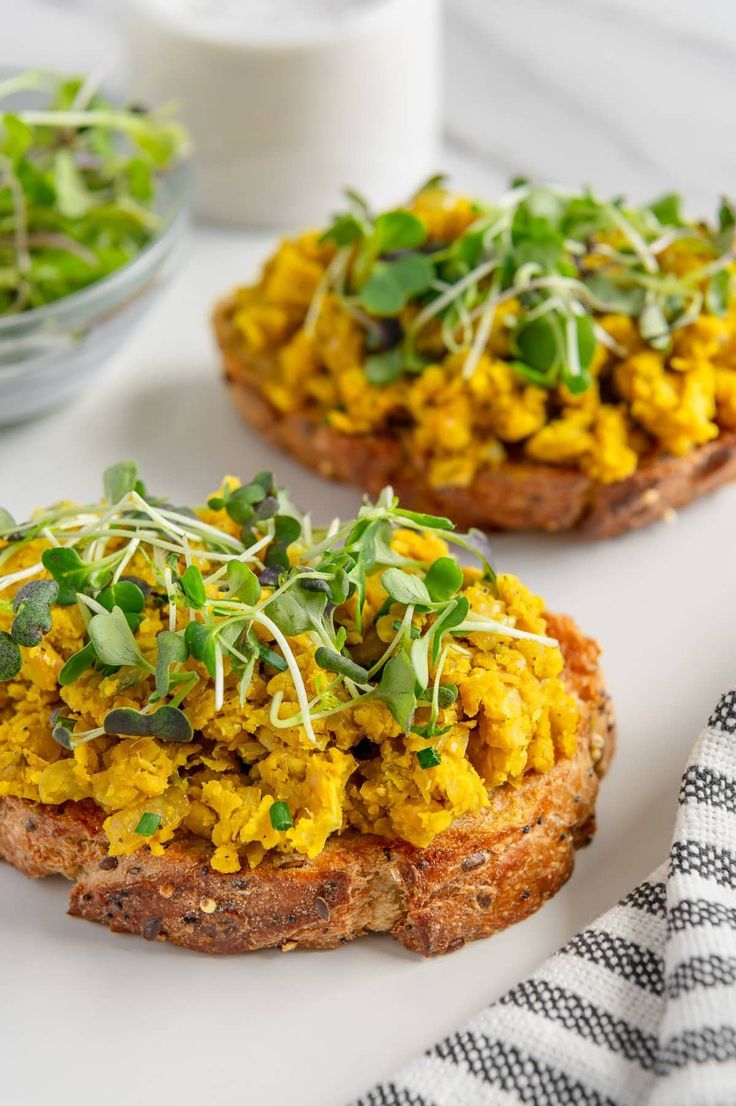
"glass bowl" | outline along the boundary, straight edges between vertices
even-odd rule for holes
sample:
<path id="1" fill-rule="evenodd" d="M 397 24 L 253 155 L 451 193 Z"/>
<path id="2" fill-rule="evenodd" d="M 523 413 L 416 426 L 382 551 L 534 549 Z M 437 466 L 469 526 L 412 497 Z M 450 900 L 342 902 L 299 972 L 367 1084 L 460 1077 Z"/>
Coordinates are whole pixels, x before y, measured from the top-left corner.
<path id="1" fill-rule="evenodd" d="M 161 226 L 153 238 L 135 258 L 113 273 L 82 290 L 50 304 L 24 312 L 0 317 L 0 426 L 34 417 L 66 403 L 98 375 L 106 359 L 119 349 L 151 305 L 172 271 L 188 224 L 192 189 L 192 173 L 189 164 L 183 163 L 173 168 L 160 183 L 156 208 L 162 219 Z"/>

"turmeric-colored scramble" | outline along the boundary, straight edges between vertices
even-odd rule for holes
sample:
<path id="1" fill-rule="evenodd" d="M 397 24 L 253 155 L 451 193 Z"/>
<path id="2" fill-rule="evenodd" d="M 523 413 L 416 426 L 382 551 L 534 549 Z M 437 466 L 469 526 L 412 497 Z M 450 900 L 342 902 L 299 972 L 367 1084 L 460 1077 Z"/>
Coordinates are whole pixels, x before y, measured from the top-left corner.
<path id="1" fill-rule="evenodd" d="M 603 485 L 627 478 L 653 450 L 680 456 L 736 427 L 736 311 L 731 296 L 733 212 L 722 207 L 719 230 L 683 221 L 675 196 L 638 210 L 601 202 L 589 194 L 573 195 L 523 185 L 497 206 L 485 206 L 431 182 L 404 208 L 375 219 L 363 209 L 341 216 L 325 234 L 309 233 L 281 243 L 255 285 L 235 291 L 231 319 L 237 347 L 256 384 L 278 412 L 308 412 L 344 435 L 400 435 L 434 487 L 467 487 L 481 468 L 516 459 L 577 468 Z"/>
<path id="2" fill-rule="evenodd" d="M 425 845 L 463 814 L 481 811 L 491 789 L 543 771 L 575 752 L 579 720 L 578 702 L 564 682 L 562 651 L 546 634 L 543 603 L 510 574 L 496 578 L 481 568 L 458 569 L 439 530 L 431 516 L 400 516 L 393 505 L 369 507 L 339 549 L 299 515 L 301 530 L 278 569 L 268 569 L 286 513 L 252 524 L 246 541 L 240 523 L 260 493 L 237 498 L 239 483 L 230 477 L 213 506 L 185 514 L 129 491 L 111 521 L 107 504 L 50 511 L 47 521 L 0 539 L 0 634 L 11 653 L 13 636 L 24 639 L 29 623 L 17 624 L 25 595 L 44 630 L 35 580 L 58 580 L 59 592 L 39 644 L 22 649 L 22 668 L 0 681 L 0 794 L 50 804 L 91 799 L 102 811 L 111 855 L 124 855 L 146 846 L 158 855 L 173 838 L 189 833 L 212 843 L 212 866 L 223 873 L 258 864 L 270 850 L 316 857 L 332 835 L 352 829 Z M 297 592 L 311 605 L 321 579 L 342 602 L 324 602 L 308 631 L 288 634 L 301 610 L 277 605 L 273 597 L 296 594 L 302 580 L 314 590 Z M 139 735 L 163 701 L 191 730 Z M 375 559 L 362 593 L 339 573 L 360 573 L 361 556 Z M 442 616 L 454 623 L 433 656 L 428 633 Z M 310 724 L 280 725 L 300 710 L 299 686 L 310 700 Z M 238 641 L 225 627 L 251 617 Z M 205 630 L 223 645 L 213 662 Z M 76 541 L 80 564 L 59 551 Z M 187 556 L 165 550 L 184 538 Z"/>

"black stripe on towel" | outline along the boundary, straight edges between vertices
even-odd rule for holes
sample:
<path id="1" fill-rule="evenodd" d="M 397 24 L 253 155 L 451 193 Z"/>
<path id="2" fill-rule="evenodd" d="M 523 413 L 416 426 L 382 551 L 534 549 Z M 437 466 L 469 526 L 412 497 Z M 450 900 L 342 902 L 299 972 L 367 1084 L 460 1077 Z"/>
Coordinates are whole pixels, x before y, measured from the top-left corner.
<path id="1" fill-rule="evenodd" d="M 433 1106 L 429 1100 L 404 1088 L 397 1087 L 393 1082 L 377 1086 L 366 1095 L 357 1101 L 353 1106 Z"/>
<path id="2" fill-rule="evenodd" d="M 694 840 L 673 842 L 670 852 L 670 874 L 695 874 L 729 888 L 736 889 L 736 857 L 728 850 Z"/>
<path id="3" fill-rule="evenodd" d="M 592 929 L 583 931 L 573 937 L 561 951 L 572 954 L 604 967 L 610 971 L 645 990 L 655 994 L 663 994 L 664 967 L 662 958 L 650 950 L 633 942 L 602 930 Z"/>
<path id="4" fill-rule="evenodd" d="M 664 917 L 666 913 L 666 889 L 664 883 L 652 883 L 645 880 L 622 899 L 620 905 L 632 907 L 645 911 L 653 915 Z"/>
<path id="5" fill-rule="evenodd" d="M 684 899 L 679 902 L 669 911 L 668 926 L 672 932 L 678 932 L 687 929 L 705 925 L 720 926 L 726 926 L 736 929 L 736 908 L 728 906 L 722 903 L 703 899 Z"/>
<path id="6" fill-rule="evenodd" d="M 679 797 L 679 804 L 696 803 L 733 811 L 736 810 L 736 781 L 730 777 L 708 768 L 691 765 L 686 771 L 682 780 Z"/>
<path id="7" fill-rule="evenodd" d="M 435 1047 L 433 1053 L 466 1068 L 487 1083 L 515 1094 L 520 1102 L 532 1106 L 596 1106 L 618 1106 L 615 1101 L 558 1069 L 550 1067 L 531 1054 L 497 1039 L 491 1039 L 479 1034 L 464 1031 L 450 1037 Z"/>
<path id="8" fill-rule="evenodd" d="M 668 997 L 674 998 L 699 988 L 710 988 L 718 986 L 730 986 L 736 983 L 736 959 L 732 957 L 723 957 L 716 954 L 706 956 L 695 956 L 678 964 L 676 968 L 668 974 L 666 986 Z"/>
<path id="9" fill-rule="evenodd" d="M 657 1073 L 663 1075 L 691 1064 L 724 1063 L 736 1059 L 736 1027 L 728 1024 L 717 1027 L 707 1027 L 696 1030 L 687 1030 L 670 1037 L 662 1048 L 656 1068 Z"/>
<path id="10" fill-rule="evenodd" d="M 736 691 L 731 690 L 725 693 L 721 698 L 718 704 L 711 715 L 708 722 L 709 727 L 722 730 L 730 734 L 736 733 Z"/>
<path id="11" fill-rule="evenodd" d="M 651 1069 L 655 1064 L 658 1041 L 656 1035 L 647 1033 L 602 1008 L 584 1000 L 578 994 L 543 980 L 530 979 L 521 982 L 502 998 L 500 1004 L 511 1004 L 541 1015 L 550 1021 L 559 1023 L 575 1034 L 641 1065 L 646 1070 Z"/>

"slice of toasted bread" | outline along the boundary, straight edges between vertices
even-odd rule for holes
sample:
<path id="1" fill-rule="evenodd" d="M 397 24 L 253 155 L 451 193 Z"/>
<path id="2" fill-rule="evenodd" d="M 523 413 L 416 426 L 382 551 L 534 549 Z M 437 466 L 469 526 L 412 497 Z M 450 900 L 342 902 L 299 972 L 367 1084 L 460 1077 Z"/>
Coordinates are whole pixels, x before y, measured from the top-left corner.
<path id="1" fill-rule="evenodd" d="M 489 935 L 531 914 L 559 889 L 572 872 L 575 848 L 589 841 L 594 831 L 594 811 L 599 782 L 613 753 L 614 729 L 610 704 L 598 665 L 598 647 L 566 617 L 549 615 L 549 632 L 559 638 L 565 658 L 567 681 L 582 704 L 577 752 L 572 759 L 559 761 L 547 774 L 529 773 L 519 785 L 494 788 L 487 808 L 479 815 L 463 817 L 422 850 L 403 842 L 351 832 L 332 838 L 317 859 L 268 858 L 256 869 L 231 875 L 216 873 L 207 862 L 212 847 L 198 837 L 177 837 L 157 859 L 145 850 L 121 859 L 107 856 L 100 809 L 88 802 L 46 806 L 15 798 L 0 799 L 0 855 L 31 878 L 60 873 L 72 881 L 70 913 L 120 930 L 212 953 L 233 953 L 272 946 L 328 948 L 369 932 L 389 932 L 409 949 L 428 955 L 449 952 L 469 941 Z"/>
<path id="2" fill-rule="evenodd" d="M 272 406 L 258 386 L 258 378 L 269 371 L 268 359 L 245 358 L 232 323 L 232 300 L 224 299 L 215 309 L 214 324 L 232 399 L 241 413 L 264 437 L 322 475 L 359 486 L 373 496 L 390 483 L 406 507 L 452 517 L 457 525 L 492 530 L 579 530 L 592 538 L 607 538 L 647 525 L 736 479 L 736 432 L 722 430 L 717 439 L 679 458 L 657 451 L 643 459 L 637 471 L 626 479 L 609 485 L 598 484 L 578 469 L 521 460 L 508 460 L 497 466 L 482 468 L 468 487 L 434 487 L 427 481 L 426 466 L 405 447 L 401 433 L 349 436 L 324 424 L 316 410 L 282 413 Z"/>

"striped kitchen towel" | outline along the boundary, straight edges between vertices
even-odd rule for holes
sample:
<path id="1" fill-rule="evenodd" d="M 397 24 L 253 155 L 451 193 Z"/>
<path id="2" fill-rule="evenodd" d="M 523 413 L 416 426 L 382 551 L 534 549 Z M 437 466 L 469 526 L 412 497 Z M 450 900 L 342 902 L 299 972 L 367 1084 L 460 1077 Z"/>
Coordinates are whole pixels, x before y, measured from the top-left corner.
<path id="1" fill-rule="evenodd" d="M 736 690 L 724 694 L 698 741 L 682 780 L 675 832 L 668 862 L 600 919 L 580 933 L 530 977 L 525 979 L 473 1020 L 356 1102 L 355 1106 L 653 1106 L 736 1106 Z"/>

